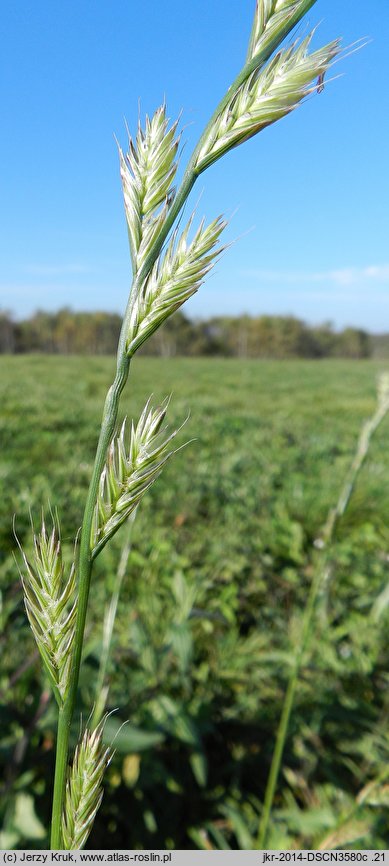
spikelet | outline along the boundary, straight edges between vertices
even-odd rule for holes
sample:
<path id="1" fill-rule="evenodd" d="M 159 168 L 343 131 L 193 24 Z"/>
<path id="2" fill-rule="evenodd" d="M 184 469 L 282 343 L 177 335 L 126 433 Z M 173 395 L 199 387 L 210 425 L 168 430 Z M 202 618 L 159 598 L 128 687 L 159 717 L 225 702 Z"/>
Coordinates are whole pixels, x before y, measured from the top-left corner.
<path id="1" fill-rule="evenodd" d="M 234 94 L 226 107 L 217 118 L 198 155 L 197 168 L 199 173 L 230 149 L 240 144 L 279 119 L 294 110 L 307 95 L 318 89 L 317 79 L 324 75 L 335 56 L 339 53 L 341 43 L 337 40 L 309 54 L 308 49 L 313 34 L 310 34 L 306 39 L 278 52 L 261 72 L 254 71 L 244 82 Z"/>
<path id="2" fill-rule="evenodd" d="M 40 653 L 47 671 L 58 703 L 62 706 L 67 690 L 76 614 L 75 585 L 75 570 L 73 564 L 67 579 L 64 575 L 60 538 L 54 525 L 49 536 L 43 519 L 40 534 L 34 536 L 34 551 L 30 562 L 19 545 L 22 554 L 24 567 L 20 573 L 23 586 L 26 611 Z"/>
<path id="3" fill-rule="evenodd" d="M 306 13 L 314 4 L 317 0 L 257 0 L 253 26 L 248 50 L 247 61 L 260 54 L 260 60 L 265 61 L 280 44 Z"/>
<path id="4" fill-rule="evenodd" d="M 218 256 L 224 248 L 217 245 L 220 236 L 227 223 L 219 217 L 204 228 L 204 220 L 199 227 L 192 241 L 188 243 L 188 235 L 192 222 L 192 217 L 179 238 L 176 230 L 173 234 L 165 253 L 160 255 L 134 300 L 127 341 L 127 355 L 132 356 L 142 344 L 156 329 L 190 297 L 196 292 Z"/>
<path id="5" fill-rule="evenodd" d="M 104 749 L 102 742 L 102 733 L 103 725 L 99 725 L 93 732 L 86 729 L 76 749 L 72 766 L 68 774 L 62 819 L 62 836 L 64 850 L 78 850 L 83 848 L 93 825 L 94 819 L 101 802 L 103 794 L 102 782 L 105 770 L 109 762 L 111 755 L 110 749 Z"/>
<path id="6" fill-rule="evenodd" d="M 106 543 L 136 508 L 144 494 L 158 477 L 168 459 L 175 453 L 177 449 L 169 450 L 169 445 L 177 434 L 177 429 L 165 437 L 161 428 L 169 402 L 166 399 L 158 409 L 151 409 L 149 399 L 135 428 L 132 423 L 128 449 L 126 445 L 126 422 L 124 422 L 119 435 L 112 440 L 109 450 L 106 464 L 101 475 L 91 534 L 91 554 L 94 559 Z"/>
<path id="7" fill-rule="evenodd" d="M 142 266 L 166 218 L 174 193 L 172 185 L 177 168 L 175 160 L 180 136 L 176 137 L 177 121 L 169 130 L 165 105 L 161 105 L 150 120 L 147 116 L 144 132 L 139 125 L 135 143 L 130 136 L 128 151 L 125 155 L 119 147 L 120 166 L 129 239 L 134 273 Z"/>

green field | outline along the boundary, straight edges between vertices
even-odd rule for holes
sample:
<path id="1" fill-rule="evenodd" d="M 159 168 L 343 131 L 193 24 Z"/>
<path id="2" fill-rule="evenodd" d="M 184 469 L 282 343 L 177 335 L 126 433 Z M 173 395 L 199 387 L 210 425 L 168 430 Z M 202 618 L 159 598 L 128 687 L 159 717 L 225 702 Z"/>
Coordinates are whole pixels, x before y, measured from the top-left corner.
<path id="1" fill-rule="evenodd" d="M 363 361 L 281 362 L 141 358 L 136 360 L 122 402 L 122 415 L 136 418 L 151 392 L 156 402 L 172 393 L 168 421 L 177 426 L 191 413 L 178 442 L 192 441 L 174 457 L 141 505 L 132 534 L 132 548 L 119 609 L 110 674 L 110 732 L 129 719 L 115 742 L 116 752 L 108 772 L 104 801 L 88 844 L 89 848 L 253 848 L 282 700 L 306 597 L 318 557 L 314 545 L 353 457 L 362 422 L 374 412 L 377 375 L 385 365 Z M 324 842 L 348 848 L 389 848 L 389 682 L 389 467 L 387 418 L 377 434 L 333 547 L 330 576 L 318 600 L 314 641 L 303 668 L 274 810 L 268 848 L 315 848 Z M 0 357 L 0 423 L 2 496 L 0 500 L 1 690 L 0 764 L 2 847 L 45 847 L 49 818 L 56 718 L 25 616 L 14 553 L 13 515 L 19 540 L 29 547 L 30 517 L 38 524 L 42 510 L 58 509 L 65 548 L 70 558 L 82 514 L 105 394 L 115 367 L 112 359 L 44 356 Z M 85 719 L 95 699 L 94 686 L 101 650 L 101 626 L 123 540 L 120 532 L 96 563 L 79 702 Z"/>

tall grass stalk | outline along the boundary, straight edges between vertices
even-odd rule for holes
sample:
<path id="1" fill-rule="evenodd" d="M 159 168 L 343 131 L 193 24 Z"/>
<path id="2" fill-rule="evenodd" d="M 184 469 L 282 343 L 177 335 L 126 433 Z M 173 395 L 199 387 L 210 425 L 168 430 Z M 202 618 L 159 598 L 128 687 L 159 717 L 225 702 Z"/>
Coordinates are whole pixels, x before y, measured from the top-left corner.
<path id="1" fill-rule="evenodd" d="M 315 623 L 316 604 L 319 596 L 329 580 L 331 547 L 339 521 L 345 513 L 370 448 L 372 437 L 389 411 L 389 375 L 382 374 L 378 382 L 376 410 L 363 426 L 360 433 L 355 454 L 343 484 L 335 507 L 330 509 L 321 537 L 316 544 L 318 551 L 316 555 L 316 565 L 301 623 L 298 642 L 293 648 L 293 657 L 276 738 L 265 794 L 264 802 L 257 840 L 257 846 L 259 850 L 265 849 L 268 835 L 270 818 L 292 711 L 302 665 L 312 637 Z"/>
<path id="2" fill-rule="evenodd" d="M 197 178 L 221 156 L 295 109 L 306 97 L 322 88 L 323 77 L 340 51 L 338 39 L 314 51 L 309 51 L 311 37 L 280 48 L 283 42 L 316 0 L 257 0 L 249 46 L 245 63 L 215 110 L 191 156 L 177 192 L 173 187 L 179 138 L 175 122 L 170 128 L 164 103 L 138 132 L 136 139 L 130 138 L 127 153 L 119 152 L 133 275 L 133 279 L 118 345 L 116 374 L 106 396 L 96 454 L 82 522 L 77 565 L 76 622 L 68 611 L 66 589 L 63 603 L 64 623 L 71 623 L 73 630 L 67 637 L 67 657 L 59 688 L 55 679 L 55 689 L 59 710 L 51 837 L 51 848 L 57 849 L 85 843 L 95 813 L 100 801 L 101 777 L 106 760 L 99 750 L 101 728 L 85 732 L 66 783 L 70 732 L 76 700 L 93 563 L 111 537 L 136 509 L 141 499 L 172 455 L 171 442 L 177 431 L 166 435 L 161 431 L 168 403 L 154 410 L 147 404 L 137 425 L 133 425 L 129 434 L 124 429 L 117 435 L 116 428 L 120 399 L 129 375 L 131 360 L 140 346 L 197 290 L 223 249 L 219 241 L 226 222 L 219 216 L 206 226 L 203 221 L 192 234 L 193 215 L 184 229 L 180 228 L 179 219 Z M 42 560 L 38 564 L 48 585 L 62 571 L 53 560 L 50 571 Z M 43 657 L 42 635 L 36 627 L 34 632 Z M 83 827 L 77 827 L 71 812 L 76 808 Z M 112 602 L 111 625 L 118 598 L 118 591 Z M 83 775 L 91 774 L 91 785 L 85 788 Z M 96 775 L 92 772 L 94 761 L 100 770 Z M 30 597 L 25 580 L 27 609 Z M 99 718 L 102 709 L 98 706 L 95 721 Z M 37 602 L 45 604 L 43 595 Z M 110 640 L 111 624 L 107 633 Z"/>

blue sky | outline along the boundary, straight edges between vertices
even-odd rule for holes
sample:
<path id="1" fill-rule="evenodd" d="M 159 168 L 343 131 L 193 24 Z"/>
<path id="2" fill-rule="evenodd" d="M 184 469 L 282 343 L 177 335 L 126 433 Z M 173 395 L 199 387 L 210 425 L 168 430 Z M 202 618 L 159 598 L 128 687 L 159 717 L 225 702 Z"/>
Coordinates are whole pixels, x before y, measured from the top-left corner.
<path id="1" fill-rule="evenodd" d="M 125 120 L 135 133 L 139 111 L 152 113 L 165 97 L 171 119 L 182 111 L 183 141 L 182 168 L 214 106 L 237 73 L 245 56 L 254 4 L 253 0 L 196 0 L 185 4 L 176 0 L 142 3 L 136 0 L 3 0 L 0 69 L 2 132 L 0 139 L 0 306 L 20 318 L 38 308 L 54 310 L 66 305 L 76 309 L 124 310 L 131 277 L 130 264 L 114 134 L 126 146 Z M 364 36 L 372 42 L 337 64 L 332 73 L 342 76 L 328 83 L 324 92 L 228 155 L 199 178 L 189 206 L 197 204 L 198 219 L 225 213 L 230 220 L 227 239 L 233 243 L 186 310 L 189 315 L 203 317 L 224 313 L 292 313 L 313 323 L 331 319 L 338 327 L 351 324 L 377 331 L 389 331 L 388 166 L 388 79 L 389 9 L 387 1 L 318 0 L 304 22 L 302 33 L 318 23 L 315 46 L 341 35 L 345 46 Z"/>

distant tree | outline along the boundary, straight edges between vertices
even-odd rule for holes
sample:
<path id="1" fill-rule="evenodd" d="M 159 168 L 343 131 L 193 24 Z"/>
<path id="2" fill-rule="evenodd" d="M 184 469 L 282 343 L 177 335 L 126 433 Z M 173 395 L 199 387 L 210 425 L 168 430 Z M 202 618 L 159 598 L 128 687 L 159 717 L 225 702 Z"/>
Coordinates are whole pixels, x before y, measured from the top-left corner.
<path id="1" fill-rule="evenodd" d="M 338 337 L 334 330 L 333 324 L 330 322 L 326 322 L 321 325 L 312 327 L 311 334 L 315 344 L 316 350 L 316 357 L 330 357 L 336 355 L 338 341 Z"/>
<path id="2" fill-rule="evenodd" d="M 370 357 L 371 352 L 370 339 L 368 333 L 362 330 L 349 327 L 343 330 L 338 336 L 338 346 L 336 354 L 341 357 L 359 359 Z"/>
<path id="3" fill-rule="evenodd" d="M 292 316 L 261 316 L 251 320 L 248 329 L 248 357 L 274 358 L 315 357 L 316 353 L 315 344 L 309 328 L 300 320 Z"/>
<path id="4" fill-rule="evenodd" d="M 373 334 L 369 335 L 370 338 L 371 356 L 375 358 L 381 358 L 385 359 L 389 358 L 389 334 Z"/>
<path id="5" fill-rule="evenodd" d="M 141 351 L 146 354 L 164 357 L 205 355 L 247 358 L 311 358 L 330 357 L 367 358 L 380 346 L 381 356 L 389 356 L 389 335 L 371 338 L 364 330 L 349 327 L 337 333 L 330 322 L 313 328 L 294 316 L 220 316 L 205 320 L 191 321 L 179 310 L 150 339 Z M 8 313 L 0 313 L 0 352 L 43 352 L 65 354 L 94 354 L 98 355 L 115 354 L 120 328 L 120 319 L 118 315 L 105 312 L 75 312 L 68 308 L 64 308 L 52 314 L 39 310 L 28 319 L 15 323 Z"/>
<path id="6" fill-rule="evenodd" d="M 95 354 L 114 354 L 116 349 L 120 333 L 121 323 L 121 317 L 117 314 L 110 314 L 102 312 L 94 313 L 94 319 L 96 338 Z"/>
<path id="7" fill-rule="evenodd" d="M 147 342 L 147 347 L 142 348 L 143 354 L 156 355 L 163 357 L 173 357 L 176 355 L 185 356 L 209 354 L 210 342 L 207 332 L 207 322 L 192 322 L 182 313 L 178 311 L 169 319 L 164 324 Z"/>
<path id="8" fill-rule="evenodd" d="M 39 310 L 29 318 L 18 323 L 16 329 L 16 351 L 21 352 L 51 352 L 55 351 L 54 330 L 55 315 Z"/>
<path id="9" fill-rule="evenodd" d="M 15 326 L 10 313 L 4 311 L 0 311 L 0 353 L 13 353 L 15 350 Z"/>

